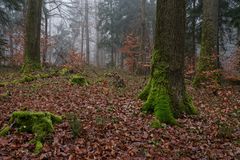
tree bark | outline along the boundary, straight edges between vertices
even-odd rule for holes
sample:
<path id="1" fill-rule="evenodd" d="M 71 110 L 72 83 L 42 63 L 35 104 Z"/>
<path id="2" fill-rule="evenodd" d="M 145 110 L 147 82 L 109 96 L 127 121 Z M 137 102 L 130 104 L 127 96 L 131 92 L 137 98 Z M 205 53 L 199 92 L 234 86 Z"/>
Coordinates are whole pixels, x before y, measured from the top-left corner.
<path id="1" fill-rule="evenodd" d="M 193 69 L 195 70 L 195 67 L 196 63 L 195 65 L 196 55 L 196 18 L 195 14 L 196 8 L 196 0 L 193 0 L 192 4 L 193 3 L 194 16 L 193 14 L 192 19 L 192 58 L 191 56 L 192 62 L 192 66 L 194 67 Z"/>
<path id="2" fill-rule="evenodd" d="M 144 63 L 146 62 L 146 53 L 145 49 L 146 45 L 146 0 L 141 0 L 141 49 L 140 47 L 141 51 L 141 62 Z"/>
<path id="3" fill-rule="evenodd" d="M 240 47 L 240 28 L 237 28 L 237 46 Z"/>
<path id="4" fill-rule="evenodd" d="M 183 114 L 192 114 L 197 113 L 191 101 L 191 98 L 187 95 L 185 87 L 183 69 L 184 71 L 184 51 L 185 19 L 185 0 L 157 0 L 157 10 L 156 33 L 155 39 L 154 50 L 152 60 L 152 67 L 150 80 L 144 90 L 140 95 L 141 99 L 146 101 L 142 109 L 143 111 L 148 112 L 154 112 L 155 116 L 162 122 L 169 124 L 177 124 L 175 118 L 179 117 Z"/>
<path id="5" fill-rule="evenodd" d="M 89 7 L 88 0 L 85 0 L 85 25 L 86 29 L 85 27 L 86 31 L 86 63 L 89 64 L 90 62 L 90 45 L 89 30 Z"/>
<path id="6" fill-rule="evenodd" d="M 111 13 L 110 22 L 111 24 L 110 25 L 111 29 L 110 27 L 111 37 L 111 67 L 115 67 L 116 60 L 115 59 L 115 53 L 114 40 L 115 36 L 114 38 L 113 22 L 114 24 L 113 19 L 113 13 L 114 15 L 113 6 L 113 0 L 110 0 L 109 5 Z"/>
<path id="7" fill-rule="evenodd" d="M 44 33 L 44 45 L 42 57 L 42 64 L 45 65 L 46 63 L 46 56 L 48 48 L 48 21 L 49 15 L 48 17 L 48 12 L 46 4 L 46 2 L 43 2 L 43 8 L 44 18 L 45 24 L 44 28 L 45 26 Z"/>
<path id="8" fill-rule="evenodd" d="M 194 85 L 197 86 L 203 81 L 209 81 L 209 80 L 204 74 L 204 72 L 209 71 L 213 71 L 217 69 L 218 69 L 218 50 L 218 18 L 219 0 L 203 0 L 203 16 L 202 35 L 201 50 L 199 60 L 197 66 L 197 71 L 196 75 L 194 79 Z M 218 79 L 217 76 L 216 79 Z"/>
<path id="9" fill-rule="evenodd" d="M 99 33 L 100 35 L 98 28 L 99 19 L 98 16 L 98 2 L 95 0 L 94 0 L 95 8 L 95 20 L 96 26 L 95 24 L 96 30 L 96 66 L 99 67 L 100 65 L 100 64 L 99 60 L 100 62 L 99 57 L 99 49 L 98 45 L 99 43 L 100 37 Z"/>
<path id="10" fill-rule="evenodd" d="M 84 30 L 85 26 L 84 28 L 84 22 L 83 22 L 81 30 L 81 54 L 85 53 L 84 52 L 84 34 L 85 28 Z"/>
<path id="11" fill-rule="evenodd" d="M 152 9 L 151 16 L 151 24 L 152 36 L 153 38 L 156 34 L 155 25 L 156 27 L 156 17 L 152 15 L 155 15 L 156 10 L 156 6 L 155 1 L 157 0 L 150 0 L 150 8 Z M 152 44 L 155 42 L 151 43 Z"/>
<path id="12" fill-rule="evenodd" d="M 13 61 L 14 51 L 14 47 L 13 40 L 13 36 L 11 33 L 9 36 L 9 45 L 11 58 Z"/>
<path id="13" fill-rule="evenodd" d="M 30 72 L 41 68 L 40 55 L 40 36 L 41 18 L 42 4 L 42 0 L 28 0 L 27 3 L 27 11 L 25 29 L 25 37 L 24 56 L 24 62 L 23 71 L 26 72 Z"/>

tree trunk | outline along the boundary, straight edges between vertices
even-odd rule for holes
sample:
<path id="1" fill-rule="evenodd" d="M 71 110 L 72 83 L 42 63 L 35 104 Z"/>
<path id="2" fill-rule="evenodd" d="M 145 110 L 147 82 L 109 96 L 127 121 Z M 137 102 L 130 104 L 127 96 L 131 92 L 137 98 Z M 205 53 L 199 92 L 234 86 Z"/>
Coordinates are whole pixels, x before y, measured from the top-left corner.
<path id="1" fill-rule="evenodd" d="M 217 54 L 218 44 L 218 12 L 219 0 L 203 0 L 203 16 L 202 35 L 201 50 L 199 60 L 197 66 L 197 72 L 194 81 L 194 85 L 197 86 L 203 81 L 209 81 L 209 80 L 204 73 L 204 72 L 209 71 L 213 71 L 217 69 L 218 57 L 217 58 L 218 52 Z"/>
<path id="2" fill-rule="evenodd" d="M 13 60 L 14 52 L 14 47 L 13 40 L 13 36 L 11 33 L 9 36 L 9 45 L 11 58 Z M 12 62 L 13 62 L 13 61 L 12 61 Z"/>
<path id="3" fill-rule="evenodd" d="M 156 6 L 155 1 L 157 0 L 150 0 L 150 8 L 153 10 L 149 13 L 151 14 L 151 19 L 150 20 L 151 22 L 152 38 L 150 38 L 154 40 L 154 36 L 156 35 L 156 28 L 155 30 L 156 22 L 156 16 L 154 16 L 156 12 Z M 154 42 L 153 42 L 150 44 L 154 44 Z"/>
<path id="4" fill-rule="evenodd" d="M 88 0 L 85 0 L 85 21 L 86 25 L 85 23 L 86 29 L 85 27 L 86 31 L 86 63 L 89 64 L 90 60 L 90 46 L 89 42 L 90 44 L 89 31 L 89 9 Z"/>
<path id="5" fill-rule="evenodd" d="M 142 109 L 143 111 L 148 112 L 154 112 L 155 116 L 162 122 L 169 124 L 176 124 L 175 118 L 180 117 L 183 113 L 192 114 L 196 113 L 196 112 L 191 101 L 191 98 L 187 95 L 185 87 L 183 69 L 184 71 L 184 50 L 185 18 L 185 0 L 157 0 L 157 11 L 156 32 L 154 50 L 152 60 L 152 68 L 150 80 L 144 90 L 140 95 L 141 99 L 146 101 Z"/>
<path id="6" fill-rule="evenodd" d="M 85 28 L 84 30 L 85 26 L 84 28 L 84 22 L 83 22 L 81 30 L 81 54 L 85 53 L 84 52 L 84 34 Z"/>
<path id="7" fill-rule="evenodd" d="M 26 72 L 30 72 L 41 68 L 40 55 L 40 36 L 41 18 L 42 4 L 42 0 L 28 0 L 27 3 L 27 11 L 25 29 L 25 37 L 24 56 L 24 62 L 23 71 Z"/>
<path id="8" fill-rule="evenodd" d="M 44 18 L 45 22 L 45 24 L 44 28 L 45 26 L 44 33 L 44 45 L 42 57 L 42 64 L 45 65 L 46 63 L 46 56 L 48 48 L 48 12 L 46 4 L 46 2 L 43 2 L 43 6 L 44 4 L 43 9 L 44 16 L 45 20 Z"/>
<path id="9" fill-rule="evenodd" d="M 48 29 L 49 27 L 48 36 L 51 37 L 52 29 L 52 19 L 50 15 L 49 17 L 49 25 Z M 49 55 L 49 59 L 48 60 L 51 65 L 52 63 L 52 52 L 50 52 Z"/>
<path id="10" fill-rule="evenodd" d="M 195 14 L 192 16 L 192 56 L 191 58 L 192 62 L 192 66 L 194 67 L 193 69 L 195 70 L 195 67 L 196 63 L 195 65 L 196 55 L 196 18 Z M 194 12 L 196 12 L 196 0 L 193 0 L 193 8 Z"/>
<path id="11" fill-rule="evenodd" d="M 110 25 L 111 29 L 110 27 L 111 37 L 111 67 L 115 67 L 115 58 L 114 60 L 115 55 L 113 54 L 115 54 L 114 39 L 115 38 L 113 32 L 114 32 L 113 27 L 113 22 L 114 24 L 113 19 L 113 13 L 114 15 L 113 6 L 113 0 L 110 0 L 109 5 L 110 5 L 111 15 L 110 19 L 111 19 L 110 23 L 112 23 Z"/>
<path id="12" fill-rule="evenodd" d="M 140 47 L 141 51 L 141 62 L 144 63 L 146 62 L 146 53 L 145 49 L 146 43 L 146 0 L 141 0 L 141 49 Z"/>
<path id="13" fill-rule="evenodd" d="M 99 47 L 98 46 L 100 38 L 98 37 L 100 37 L 99 33 L 100 35 L 98 28 L 98 22 L 99 22 L 98 18 L 99 20 L 98 15 L 98 2 L 95 0 L 94 0 L 95 8 L 95 22 L 96 26 L 95 24 L 96 30 L 96 66 L 99 67 L 100 66 L 99 61 Z"/>
<path id="14" fill-rule="evenodd" d="M 237 46 L 240 47 L 240 28 L 237 28 Z"/>

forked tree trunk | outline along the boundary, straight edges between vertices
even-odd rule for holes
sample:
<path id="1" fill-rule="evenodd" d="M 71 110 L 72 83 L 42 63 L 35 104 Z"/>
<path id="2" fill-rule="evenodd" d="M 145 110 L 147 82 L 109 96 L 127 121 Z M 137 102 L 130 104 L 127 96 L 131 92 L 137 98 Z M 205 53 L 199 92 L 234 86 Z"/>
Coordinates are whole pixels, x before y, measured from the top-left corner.
<path id="1" fill-rule="evenodd" d="M 27 3 L 27 12 L 26 17 L 25 32 L 25 37 L 24 56 L 24 61 L 23 72 L 28 72 L 36 70 L 41 68 L 40 55 L 40 36 L 41 18 L 42 4 L 42 0 L 28 0 Z"/>
<path id="2" fill-rule="evenodd" d="M 152 68 L 150 80 L 144 90 L 140 95 L 141 99 L 146 101 L 142 109 L 143 111 L 148 112 L 154 112 L 155 116 L 162 122 L 169 124 L 176 124 L 175 118 L 179 117 L 183 114 L 192 114 L 196 113 L 190 97 L 187 95 L 185 87 L 183 70 L 184 68 L 184 45 L 185 23 L 185 0 L 157 0 L 157 11 L 156 32 L 154 50 L 152 60 Z"/>
<path id="3" fill-rule="evenodd" d="M 205 81 L 211 81 L 213 80 L 207 78 L 204 72 L 209 71 L 213 71 L 217 69 L 218 69 L 219 65 L 218 64 L 218 46 L 218 18 L 219 0 L 203 0 L 203 20 L 202 33 L 201 50 L 199 60 L 197 66 L 197 70 L 196 75 L 194 79 L 194 85 L 197 86 L 202 82 Z M 218 75 L 217 73 L 215 78 L 214 76 L 214 79 L 219 79 Z"/>

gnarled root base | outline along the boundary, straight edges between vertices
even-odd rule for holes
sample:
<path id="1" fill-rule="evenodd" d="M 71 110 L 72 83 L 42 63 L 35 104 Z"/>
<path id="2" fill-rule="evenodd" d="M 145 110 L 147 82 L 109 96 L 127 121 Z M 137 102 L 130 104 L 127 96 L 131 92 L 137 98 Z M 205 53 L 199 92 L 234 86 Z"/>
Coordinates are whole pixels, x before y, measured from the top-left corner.
<path id="1" fill-rule="evenodd" d="M 147 100 L 144 105 L 142 109 L 143 112 L 150 113 L 154 113 L 157 119 L 159 119 L 161 122 L 174 125 L 175 123 L 176 125 L 176 121 L 173 115 L 171 107 L 172 107 L 171 104 L 170 96 L 169 96 L 167 91 L 166 88 L 158 88 L 152 87 L 148 96 Z"/>
<path id="2" fill-rule="evenodd" d="M 146 101 L 149 95 L 151 87 L 151 79 L 150 79 L 142 92 L 139 94 L 139 98 L 144 101 Z"/>
<path id="3" fill-rule="evenodd" d="M 151 79 L 139 97 L 143 100 L 146 100 L 143 107 L 142 106 L 142 111 L 146 113 L 154 113 L 154 114 L 159 121 L 168 124 L 173 125 L 177 124 L 176 119 L 174 118 L 176 118 L 183 114 L 197 114 L 197 112 L 193 104 L 191 97 L 186 94 L 183 97 L 180 101 L 177 107 L 176 106 L 174 107 L 172 103 L 172 98 L 170 92 L 168 88 L 164 86 L 158 85 L 159 83 Z"/>

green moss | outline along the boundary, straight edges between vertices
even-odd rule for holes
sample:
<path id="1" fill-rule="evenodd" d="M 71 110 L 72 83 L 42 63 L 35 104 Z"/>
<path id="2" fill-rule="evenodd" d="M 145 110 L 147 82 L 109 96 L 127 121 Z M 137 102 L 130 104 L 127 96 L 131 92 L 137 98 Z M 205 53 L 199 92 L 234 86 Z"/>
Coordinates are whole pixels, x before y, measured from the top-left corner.
<path id="1" fill-rule="evenodd" d="M 37 78 L 43 79 L 47 78 L 51 78 L 53 76 L 51 74 L 44 73 L 36 75 Z"/>
<path id="2" fill-rule="evenodd" d="M 1 82 L 0 85 L 0 87 L 5 87 L 10 83 L 6 82 Z"/>
<path id="3" fill-rule="evenodd" d="M 71 72 L 71 70 L 70 69 L 65 67 L 66 68 L 61 69 L 59 72 L 60 75 L 63 76 L 69 75 Z"/>
<path id="4" fill-rule="evenodd" d="M 36 154 L 38 154 L 42 151 L 43 145 L 41 141 L 36 141 L 35 146 L 34 154 L 35 153 Z"/>
<path id="5" fill-rule="evenodd" d="M 71 84 L 76 84 L 82 86 L 89 84 L 88 83 L 86 79 L 80 75 L 76 74 L 78 75 L 73 75 L 70 79 Z"/>
<path id="6" fill-rule="evenodd" d="M 23 73 L 29 73 L 42 70 L 41 66 L 40 61 L 35 62 L 32 60 L 28 59 L 26 60 L 25 60 L 24 64 L 21 70 Z"/>
<path id="7" fill-rule="evenodd" d="M 193 103 L 192 97 L 186 93 L 185 94 L 184 101 L 183 105 L 184 103 L 184 112 L 190 115 L 194 115 L 198 114 L 198 112 L 196 108 Z"/>
<path id="8" fill-rule="evenodd" d="M 56 72 L 51 72 L 50 74 L 44 73 L 34 75 L 30 74 L 25 75 L 24 73 L 21 79 L 12 80 L 14 81 L 11 82 L 7 84 L 14 84 L 25 83 L 34 81 L 38 79 L 42 79 L 49 78 L 56 76 L 57 76 Z"/>
<path id="9" fill-rule="evenodd" d="M 49 72 L 52 77 L 57 76 L 59 76 L 59 73 L 57 69 L 50 69 L 50 71 Z"/>
<path id="10" fill-rule="evenodd" d="M 160 121 L 156 118 L 154 118 L 151 122 L 150 126 L 153 128 L 157 129 L 162 128 L 162 125 Z"/>
<path id="11" fill-rule="evenodd" d="M 17 82 L 22 83 L 31 82 L 37 79 L 35 76 L 31 75 L 25 75 Z"/>
<path id="12" fill-rule="evenodd" d="M 0 132 L 0 137 L 5 136 L 9 133 L 10 129 L 11 129 L 9 125 L 6 125 Z"/>
<path id="13" fill-rule="evenodd" d="M 139 95 L 139 97 L 138 95 L 139 99 L 144 100 L 142 101 L 146 101 L 150 92 L 151 86 L 151 79 L 150 79 L 147 84 L 143 90 Z"/>
<path id="14" fill-rule="evenodd" d="M 192 82 L 193 87 L 197 88 L 197 86 L 198 88 L 203 80 L 203 78 L 206 78 L 201 76 L 197 73 L 193 80 L 193 84 Z"/>
<path id="15" fill-rule="evenodd" d="M 142 100 L 146 100 L 142 108 L 142 111 L 146 113 L 154 113 L 155 117 L 159 120 L 159 122 L 168 124 L 172 125 L 176 125 L 177 123 L 176 118 L 183 114 L 196 114 L 197 112 L 193 104 L 191 97 L 184 93 L 181 100 L 179 100 L 177 106 L 173 106 L 173 99 L 170 86 L 169 85 L 168 73 L 169 67 L 167 63 L 166 64 L 167 60 L 163 61 L 160 61 L 165 57 L 161 57 L 159 53 L 155 51 L 153 57 L 153 69 L 151 74 L 151 78 L 148 83 L 143 92 L 139 96 Z"/>
<path id="16" fill-rule="evenodd" d="M 162 89 L 154 91 L 152 95 L 155 100 L 154 101 L 154 113 L 155 115 L 161 122 L 174 125 L 175 124 L 177 124 L 175 119 L 173 115 L 172 108 L 171 110 L 172 104 L 171 106 L 171 101 L 170 97 L 167 92 L 166 89 L 162 88 Z M 152 99 L 150 98 L 149 98 L 150 100 Z"/>
<path id="17" fill-rule="evenodd" d="M 17 129 L 20 132 L 27 132 L 32 133 L 35 135 L 35 139 L 34 139 L 36 146 L 35 150 L 39 153 L 40 149 L 42 148 L 42 144 L 49 133 L 53 132 L 54 128 L 53 129 L 53 125 L 62 121 L 62 119 L 61 117 L 48 112 L 37 112 L 21 111 L 17 111 L 19 112 L 14 112 L 11 117 L 9 123 L 14 125 L 12 126 Z"/>
<path id="18" fill-rule="evenodd" d="M 213 75 L 213 77 L 210 77 L 206 75 L 206 72 L 210 72 L 209 73 L 217 69 L 218 68 L 217 63 L 217 55 L 216 44 L 217 44 L 216 39 L 216 31 L 210 21 L 207 21 L 203 23 L 203 28 L 201 44 L 201 48 L 200 55 L 199 59 L 197 63 L 196 74 L 193 81 L 193 86 L 195 87 L 199 87 L 202 82 L 211 82 L 215 83 L 220 84 L 219 79 L 220 75 Z"/>
<path id="19" fill-rule="evenodd" d="M 170 95 L 169 91 L 168 86 L 167 74 L 168 66 L 166 63 L 162 62 L 159 64 L 154 64 L 155 68 L 152 72 L 152 78 L 146 88 L 143 94 L 142 98 L 146 99 L 147 94 L 147 90 L 149 90 L 149 93 L 146 101 L 142 109 L 143 112 L 149 113 L 154 112 L 154 114 L 159 121 L 165 123 L 175 125 L 173 124 L 177 124 L 172 112 L 172 107 Z M 160 59 L 159 54 L 156 53 L 158 52 L 154 52 L 153 59 L 156 59 L 152 62 L 156 63 L 157 60 Z"/>
<path id="20" fill-rule="evenodd" d="M 190 96 L 185 92 L 184 96 L 183 97 L 181 101 L 180 99 L 179 107 L 176 111 L 175 109 L 174 116 L 175 117 L 181 117 L 181 115 L 186 114 L 190 115 L 194 115 L 198 114 L 197 110 L 194 105 L 193 102 L 192 97 Z"/>

